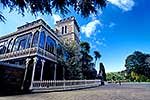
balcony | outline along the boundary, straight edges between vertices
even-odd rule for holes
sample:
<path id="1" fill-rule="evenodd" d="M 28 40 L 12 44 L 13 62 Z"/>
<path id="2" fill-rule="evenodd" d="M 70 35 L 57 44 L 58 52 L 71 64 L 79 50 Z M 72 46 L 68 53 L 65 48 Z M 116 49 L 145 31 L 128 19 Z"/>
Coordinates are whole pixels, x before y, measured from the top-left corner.
<path id="1" fill-rule="evenodd" d="M 9 53 L 1 54 L 0 57 L 0 61 L 4 61 L 14 59 L 25 57 L 38 55 L 39 56 L 46 58 L 50 60 L 56 61 L 56 56 L 48 52 L 43 49 L 36 47 L 32 48 L 29 48 L 22 50 Z"/>

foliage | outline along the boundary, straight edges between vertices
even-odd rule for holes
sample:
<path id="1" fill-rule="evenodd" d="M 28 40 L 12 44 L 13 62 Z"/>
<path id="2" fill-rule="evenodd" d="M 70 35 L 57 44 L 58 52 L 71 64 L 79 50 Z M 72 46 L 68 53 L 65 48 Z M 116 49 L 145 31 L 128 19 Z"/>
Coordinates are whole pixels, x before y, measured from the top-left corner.
<path id="1" fill-rule="evenodd" d="M 101 55 L 98 51 L 94 51 L 95 57 L 95 66 L 96 64 L 97 58 L 98 60 L 101 56 Z"/>
<path id="2" fill-rule="evenodd" d="M 60 75 L 56 76 L 59 77 L 62 75 L 59 74 L 64 73 L 63 74 L 62 76 L 65 77 L 63 79 L 70 80 L 87 79 L 96 79 L 97 75 L 97 72 L 95 68 L 94 69 L 95 64 L 93 63 L 92 62 L 93 58 L 90 54 L 89 56 L 90 48 L 90 46 L 88 42 L 81 42 L 80 47 L 80 55 L 81 56 L 77 55 L 79 52 L 79 47 L 76 47 L 76 45 L 74 43 L 69 45 L 65 50 L 57 50 L 59 54 L 58 59 L 58 66 L 60 66 L 62 67 L 58 67 L 57 71 L 61 73 L 57 73 Z M 64 57 L 64 53 L 62 52 L 66 51 L 67 52 L 67 56 L 65 60 L 64 58 L 66 57 Z M 59 78 L 57 79 L 61 79 L 62 78 Z"/>
<path id="3" fill-rule="evenodd" d="M 104 63 L 100 63 L 100 67 L 99 74 L 102 74 L 102 80 L 106 81 L 106 77 L 105 68 L 103 64 Z"/>
<path id="4" fill-rule="evenodd" d="M 106 5 L 106 0 L 0 0 L 0 4 L 5 8 L 10 8 L 10 11 L 14 10 L 14 9 L 18 11 L 18 13 L 20 13 L 24 15 L 25 10 L 26 11 L 30 12 L 35 15 L 39 12 L 43 14 L 52 14 L 52 11 L 55 10 L 57 12 L 59 12 L 64 15 L 68 13 L 69 12 L 70 12 L 69 8 L 72 7 L 76 13 L 80 14 L 85 17 L 88 17 L 91 13 L 95 13 L 95 15 L 100 8 L 101 8 L 101 9 L 105 7 Z M 0 20 L 4 21 L 4 15 L 3 17 L 0 13 Z"/>
<path id="5" fill-rule="evenodd" d="M 80 45 L 80 65 L 82 69 L 83 77 L 85 79 L 95 79 L 97 75 L 97 72 L 94 67 L 94 63 L 92 63 L 93 58 L 90 54 L 89 56 L 90 48 L 90 46 L 88 42 L 81 42 Z"/>
<path id="6" fill-rule="evenodd" d="M 121 80 L 125 80 L 125 78 L 124 73 L 120 72 L 108 72 L 110 73 L 106 73 L 106 79 L 107 81 L 111 81 L 114 80 L 112 81 Z"/>
<path id="7" fill-rule="evenodd" d="M 73 43 L 68 47 L 67 48 L 68 56 L 66 62 L 67 67 L 65 67 L 65 79 L 70 80 L 74 80 L 83 79 L 82 70 L 81 71 L 81 66 L 79 66 L 79 56 L 75 54 L 78 54 L 78 47 Z"/>
<path id="8" fill-rule="evenodd" d="M 6 22 L 5 21 L 6 19 L 5 18 L 1 13 L 0 11 L 0 21 Z"/>
<path id="9" fill-rule="evenodd" d="M 58 69 L 58 71 L 63 73 L 63 79 L 70 80 L 82 79 L 82 74 L 81 69 L 79 65 L 78 55 L 76 55 L 78 50 L 77 50 L 78 48 L 73 44 L 69 45 L 65 50 L 65 48 L 62 50 L 57 50 L 59 51 L 63 51 L 62 54 L 59 53 L 57 61 L 58 62 L 58 66 L 60 66 L 62 67 Z M 60 74 L 59 72 L 58 74 Z M 61 70 L 63 71 L 60 71 Z"/>
<path id="10" fill-rule="evenodd" d="M 135 51 L 133 54 L 129 55 L 126 59 L 125 65 L 127 73 L 127 76 L 130 80 L 135 81 L 145 81 L 143 80 L 147 81 L 143 78 L 148 77 L 150 78 L 150 63 L 149 61 L 145 61 L 150 57 L 150 55 L 142 53 L 143 52 Z"/>
<path id="11" fill-rule="evenodd" d="M 138 81 L 139 79 L 139 75 L 133 71 L 131 73 L 131 78 L 134 80 Z"/>
<path id="12" fill-rule="evenodd" d="M 131 73 L 131 77 L 133 81 L 142 82 L 149 82 L 150 78 L 147 77 L 143 75 L 139 74 L 136 73 L 132 71 Z"/>

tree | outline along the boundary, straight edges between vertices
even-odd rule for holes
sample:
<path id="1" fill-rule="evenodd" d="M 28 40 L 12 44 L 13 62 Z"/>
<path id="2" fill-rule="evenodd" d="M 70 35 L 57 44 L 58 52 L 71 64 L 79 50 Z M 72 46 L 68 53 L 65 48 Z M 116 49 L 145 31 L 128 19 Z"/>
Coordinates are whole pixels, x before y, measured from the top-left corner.
<path id="1" fill-rule="evenodd" d="M 136 72 L 136 76 L 143 75 L 147 77 L 150 77 L 150 66 L 149 68 L 150 65 L 149 64 L 150 62 L 146 62 L 146 59 L 150 57 L 150 55 L 146 54 L 143 53 L 139 51 L 135 51 L 135 52 L 127 57 L 125 62 L 125 66 L 127 71 L 128 77 L 129 78 L 132 80 L 134 78 L 136 80 L 138 79 L 131 76 L 135 76 L 134 72 L 135 74 Z"/>
<path id="2" fill-rule="evenodd" d="M 82 65 L 85 65 L 86 64 L 87 66 L 89 61 L 92 61 L 93 58 L 88 54 L 90 50 L 90 46 L 88 42 L 81 42 L 80 45 L 80 50 L 81 48 L 80 52 L 81 56 L 80 62 L 81 60 Z"/>
<path id="3" fill-rule="evenodd" d="M 95 79 L 96 77 L 97 72 L 94 67 L 94 63 L 92 63 L 93 58 L 90 54 L 89 56 L 90 48 L 90 46 L 88 42 L 81 42 L 80 45 L 80 64 L 81 62 L 80 66 L 81 66 L 84 79 Z"/>
<path id="4" fill-rule="evenodd" d="M 99 52 L 98 51 L 94 51 L 95 57 L 95 67 L 96 65 L 97 58 L 98 60 L 101 56 Z"/>
<path id="5" fill-rule="evenodd" d="M 76 13 L 80 14 L 85 17 L 88 17 L 91 13 L 95 13 L 96 14 L 98 10 L 104 8 L 106 5 L 106 0 L 0 0 L 0 5 L 1 3 L 4 8 L 10 8 L 10 12 L 11 11 L 15 9 L 20 13 L 24 15 L 24 12 L 27 11 L 28 11 L 35 15 L 39 12 L 43 14 L 52 14 L 52 11 L 55 10 L 57 12 L 59 12 L 64 15 L 68 13 L 69 11 L 70 13 L 69 7 L 72 7 Z M 0 12 L 0 20 L 4 21 L 4 17 Z"/>
<path id="6" fill-rule="evenodd" d="M 78 52 L 79 54 L 78 49 L 78 47 L 74 44 L 76 43 L 74 43 L 70 44 L 67 48 L 68 57 L 67 55 L 66 65 L 67 65 L 65 68 L 65 77 L 66 75 L 65 79 L 70 80 L 76 80 L 83 79 L 83 76 L 81 66 L 79 66 L 79 59 Z"/>
<path id="7" fill-rule="evenodd" d="M 110 73 L 106 73 L 106 79 L 107 81 L 111 81 L 114 80 L 112 81 L 119 80 L 125 80 L 125 77 L 124 72 L 108 72 Z"/>
<path id="8" fill-rule="evenodd" d="M 104 63 L 100 63 L 99 75 L 100 74 L 101 75 L 101 79 L 105 81 L 106 81 L 106 77 L 105 68 L 103 64 Z"/>
<path id="9" fill-rule="evenodd" d="M 75 80 L 82 79 L 83 77 L 81 67 L 79 65 L 79 59 L 77 53 L 78 55 L 78 49 L 77 51 L 78 47 L 73 43 L 71 44 L 65 48 L 60 47 L 60 44 L 57 48 L 57 53 L 58 55 L 57 60 L 58 64 L 57 73 L 58 71 L 57 79 L 62 79 L 71 80 Z"/>
<path id="10" fill-rule="evenodd" d="M 58 65 L 57 72 L 58 76 L 57 74 L 57 79 L 62 79 L 62 75 L 63 77 L 63 79 L 70 80 L 87 79 L 96 79 L 97 73 L 96 69 L 94 68 L 95 64 L 93 63 L 92 62 L 93 58 L 90 54 L 89 56 L 90 48 L 90 46 L 88 42 L 81 42 L 80 47 L 81 45 L 80 50 L 81 50 L 80 53 L 80 58 L 78 54 L 79 53 L 78 51 L 79 49 L 74 43 L 69 45 L 65 48 L 63 49 L 59 44 L 57 47 L 57 52 L 58 56 L 57 59 Z"/>

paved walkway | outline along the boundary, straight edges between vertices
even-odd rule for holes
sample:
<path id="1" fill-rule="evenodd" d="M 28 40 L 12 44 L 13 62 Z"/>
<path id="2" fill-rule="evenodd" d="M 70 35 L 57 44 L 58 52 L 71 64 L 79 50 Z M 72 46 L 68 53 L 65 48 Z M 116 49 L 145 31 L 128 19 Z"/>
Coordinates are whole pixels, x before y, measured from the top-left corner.
<path id="1" fill-rule="evenodd" d="M 117 84 L 109 84 L 105 86 L 99 86 L 101 87 L 87 89 L 79 90 L 70 91 L 58 92 L 41 93 L 29 94 L 22 95 L 8 96 L 2 96 L 1 95 L 0 100 L 150 100 L 150 84 L 122 84 L 121 86 Z"/>

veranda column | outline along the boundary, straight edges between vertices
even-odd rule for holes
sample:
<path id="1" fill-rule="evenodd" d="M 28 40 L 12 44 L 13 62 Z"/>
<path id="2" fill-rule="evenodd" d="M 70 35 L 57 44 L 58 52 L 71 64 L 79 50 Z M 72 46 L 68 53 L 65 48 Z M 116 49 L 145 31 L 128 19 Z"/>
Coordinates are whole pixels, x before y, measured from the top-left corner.
<path id="1" fill-rule="evenodd" d="M 39 58 L 35 57 L 33 58 L 34 62 L 32 73 L 31 84 L 30 89 L 32 89 L 33 85 L 34 78 L 35 74 L 35 69 L 38 59 Z"/>
<path id="2" fill-rule="evenodd" d="M 24 85 L 24 84 L 26 77 L 28 68 L 29 62 L 31 59 L 29 58 L 27 58 L 26 61 L 25 71 L 23 81 L 21 88 L 23 91 Z"/>
<path id="3" fill-rule="evenodd" d="M 42 81 L 43 75 L 43 70 L 45 62 L 45 60 L 43 59 L 41 60 L 42 64 L 41 73 L 40 77 L 40 81 Z"/>
<path id="4" fill-rule="evenodd" d="M 55 67 L 54 72 L 54 80 L 56 80 L 56 64 L 54 64 L 54 69 Z"/>

